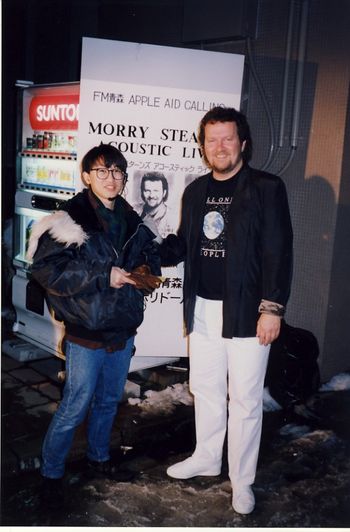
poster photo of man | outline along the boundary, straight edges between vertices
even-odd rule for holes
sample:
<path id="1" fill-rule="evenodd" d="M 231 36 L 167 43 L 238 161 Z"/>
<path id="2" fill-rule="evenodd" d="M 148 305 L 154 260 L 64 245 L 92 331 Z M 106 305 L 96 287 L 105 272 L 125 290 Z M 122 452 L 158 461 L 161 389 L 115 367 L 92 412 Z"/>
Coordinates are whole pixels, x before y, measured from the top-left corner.
<path id="1" fill-rule="evenodd" d="M 146 172 L 135 172 L 133 177 L 134 181 L 134 194 L 135 202 L 133 206 L 141 217 L 156 234 L 164 238 L 169 234 L 176 231 L 179 223 L 179 213 L 178 194 L 175 194 L 173 188 L 174 174 L 166 174 L 156 171 L 148 171 Z"/>

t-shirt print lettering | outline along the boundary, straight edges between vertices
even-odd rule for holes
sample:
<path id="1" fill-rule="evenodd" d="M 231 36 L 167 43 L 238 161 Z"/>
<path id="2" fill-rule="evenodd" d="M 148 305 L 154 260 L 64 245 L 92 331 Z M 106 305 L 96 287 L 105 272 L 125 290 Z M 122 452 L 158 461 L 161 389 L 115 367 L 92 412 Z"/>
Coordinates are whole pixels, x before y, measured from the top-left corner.
<path id="1" fill-rule="evenodd" d="M 225 243 L 226 237 L 226 232 L 228 209 L 232 202 L 232 197 L 208 197 L 206 203 L 206 214 L 204 215 L 202 239 L 201 244 L 201 255 L 205 257 L 214 258 L 224 258 L 226 247 Z"/>

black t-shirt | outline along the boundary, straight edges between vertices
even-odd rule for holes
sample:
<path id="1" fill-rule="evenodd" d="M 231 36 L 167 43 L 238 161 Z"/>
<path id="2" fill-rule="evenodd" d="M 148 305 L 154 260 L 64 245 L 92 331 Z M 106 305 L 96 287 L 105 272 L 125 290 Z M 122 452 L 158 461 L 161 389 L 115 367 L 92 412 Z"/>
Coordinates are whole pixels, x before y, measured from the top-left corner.
<path id="1" fill-rule="evenodd" d="M 224 272 L 226 256 L 226 249 L 228 222 L 228 214 L 233 198 L 237 181 L 237 174 L 232 177 L 223 181 L 218 181 L 211 176 L 208 183 L 201 238 L 200 251 L 200 260 L 199 283 L 197 294 L 205 299 L 218 300 L 223 300 L 224 276 Z"/>

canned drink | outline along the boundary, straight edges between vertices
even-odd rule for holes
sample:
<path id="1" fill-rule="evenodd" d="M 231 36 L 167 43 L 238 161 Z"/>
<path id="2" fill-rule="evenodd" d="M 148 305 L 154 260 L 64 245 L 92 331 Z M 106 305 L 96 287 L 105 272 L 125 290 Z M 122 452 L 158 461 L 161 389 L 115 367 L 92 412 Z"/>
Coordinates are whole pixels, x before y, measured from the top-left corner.
<path id="1" fill-rule="evenodd" d="M 67 151 L 66 137 L 63 135 L 62 134 L 59 138 L 59 150 L 60 152 L 64 152 Z"/>
<path id="2" fill-rule="evenodd" d="M 39 149 L 43 149 L 44 145 L 44 138 L 42 134 L 39 134 L 37 137 L 37 148 Z"/>
<path id="3" fill-rule="evenodd" d="M 68 136 L 68 144 L 69 152 L 73 154 L 74 154 L 76 150 L 75 149 L 76 142 L 75 140 L 75 136 Z"/>
<path id="4" fill-rule="evenodd" d="M 59 144 L 58 135 L 54 135 L 52 143 L 52 149 L 55 151 L 60 151 L 58 150 Z"/>
<path id="5" fill-rule="evenodd" d="M 45 131 L 43 137 L 43 149 L 46 150 L 48 149 L 49 145 L 49 136 L 48 132 Z"/>
<path id="6" fill-rule="evenodd" d="M 37 180 L 37 173 L 36 160 L 27 160 L 25 175 L 26 181 L 30 183 L 35 183 Z"/>
<path id="7" fill-rule="evenodd" d="M 33 149 L 33 139 L 32 137 L 28 137 L 26 140 L 26 149 L 31 150 Z"/>

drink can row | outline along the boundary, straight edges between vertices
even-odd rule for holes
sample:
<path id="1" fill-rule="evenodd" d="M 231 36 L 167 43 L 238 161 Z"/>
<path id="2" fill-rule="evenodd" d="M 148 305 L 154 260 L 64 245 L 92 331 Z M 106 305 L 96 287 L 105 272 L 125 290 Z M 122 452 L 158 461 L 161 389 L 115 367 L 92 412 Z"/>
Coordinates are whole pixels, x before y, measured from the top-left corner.
<path id="1" fill-rule="evenodd" d="M 26 150 L 36 150 L 34 151 L 40 150 L 52 152 L 58 152 L 65 153 L 76 154 L 76 136 L 72 135 L 62 135 L 51 132 L 38 132 L 34 131 L 32 137 L 26 137 Z"/>

